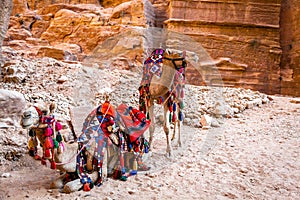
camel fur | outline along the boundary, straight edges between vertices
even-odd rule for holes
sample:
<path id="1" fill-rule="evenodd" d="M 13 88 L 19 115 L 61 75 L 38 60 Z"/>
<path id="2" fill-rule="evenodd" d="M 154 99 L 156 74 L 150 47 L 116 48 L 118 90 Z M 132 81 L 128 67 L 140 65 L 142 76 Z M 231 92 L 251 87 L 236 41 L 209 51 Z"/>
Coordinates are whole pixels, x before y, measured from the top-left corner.
<path id="1" fill-rule="evenodd" d="M 180 103 L 184 100 L 179 96 L 172 96 L 172 86 L 174 83 L 174 78 L 177 72 L 177 67 L 183 65 L 185 54 L 184 52 L 178 53 L 178 51 L 174 51 L 168 48 L 164 53 L 162 59 L 163 59 L 162 68 L 162 72 L 160 77 L 154 75 L 151 80 L 149 87 L 149 96 L 146 105 L 146 112 L 148 112 L 151 123 L 149 128 L 150 136 L 149 140 L 150 146 L 152 146 L 153 136 L 155 129 L 155 121 L 154 106 L 155 102 L 159 102 L 161 98 L 164 100 L 162 103 L 164 111 L 164 121 L 163 125 L 166 138 L 167 147 L 166 148 L 166 152 L 168 156 L 172 156 L 172 149 L 171 142 L 175 137 L 177 131 L 178 138 L 177 142 L 177 146 L 181 146 L 181 138 L 180 133 L 181 135 L 180 129 L 181 123 L 178 118 L 171 123 L 174 125 L 173 134 L 171 138 L 169 134 L 170 132 L 170 124 L 168 119 L 168 115 L 170 112 L 168 107 L 167 102 L 169 98 L 174 98 L 173 100 L 177 107 L 176 113 L 174 114 L 178 115 L 180 111 Z M 140 87 L 143 87 L 142 82 Z"/>

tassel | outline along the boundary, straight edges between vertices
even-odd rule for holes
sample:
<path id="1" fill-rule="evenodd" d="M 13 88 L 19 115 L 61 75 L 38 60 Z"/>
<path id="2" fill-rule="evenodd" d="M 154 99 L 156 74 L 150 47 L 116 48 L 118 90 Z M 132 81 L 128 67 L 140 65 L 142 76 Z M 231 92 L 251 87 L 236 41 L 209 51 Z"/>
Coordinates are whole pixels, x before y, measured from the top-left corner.
<path id="1" fill-rule="evenodd" d="M 44 147 L 45 149 L 49 149 L 53 148 L 53 141 L 51 137 L 47 137 L 45 140 Z"/>
<path id="2" fill-rule="evenodd" d="M 52 169 L 56 169 L 56 163 L 57 162 L 53 161 L 52 160 L 50 168 Z"/>
<path id="3" fill-rule="evenodd" d="M 89 183 L 85 183 L 83 189 L 85 191 L 90 191 L 91 190 L 89 186 Z"/>
<path id="4" fill-rule="evenodd" d="M 175 122 L 177 118 L 176 115 L 176 113 L 173 113 L 172 120 L 172 122 Z"/>
<path id="5" fill-rule="evenodd" d="M 41 164 L 44 165 L 46 165 L 46 161 L 43 157 L 41 160 Z"/>
<path id="6" fill-rule="evenodd" d="M 135 159 L 133 162 L 133 170 L 137 170 L 138 168 L 137 160 Z"/>
<path id="7" fill-rule="evenodd" d="M 41 160 L 42 158 L 40 156 L 36 154 L 36 152 L 35 152 L 35 155 L 34 158 L 35 160 Z M 36 151 L 36 150 L 35 150 Z"/>
<path id="8" fill-rule="evenodd" d="M 180 97 L 183 98 L 184 98 L 184 89 L 182 87 Z"/>
<path id="9" fill-rule="evenodd" d="M 54 148 L 56 148 L 56 150 L 59 146 L 59 142 L 55 139 L 53 139 L 54 146 L 53 144 Z"/>
<path id="10" fill-rule="evenodd" d="M 176 109 L 176 103 L 174 101 L 173 106 L 173 110 L 175 113 Z"/>
<path id="11" fill-rule="evenodd" d="M 127 181 L 127 176 L 122 176 L 121 175 L 120 180 L 125 181 Z"/>
<path id="12" fill-rule="evenodd" d="M 61 152 L 62 154 L 65 148 L 63 143 L 61 142 L 60 141 L 57 151 L 60 155 Z"/>
<path id="13" fill-rule="evenodd" d="M 35 155 L 35 149 L 30 149 L 29 151 L 29 155 L 32 157 L 36 156 Z"/>
<path id="14" fill-rule="evenodd" d="M 180 104 L 179 106 L 182 110 L 184 107 L 184 102 L 182 101 L 180 101 Z"/>
<path id="15" fill-rule="evenodd" d="M 28 149 L 33 149 L 35 147 L 35 143 L 33 138 L 30 138 L 28 142 Z"/>
<path id="16" fill-rule="evenodd" d="M 63 139 L 61 133 L 59 131 L 56 136 L 56 140 L 59 142 L 62 142 Z"/>
<path id="17" fill-rule="evenodd" d="M 172 121 L 172 113 L 170 111 L 169 118 L 169 123 L 173 122 Z"/>
<path id="18" fill-rule="evenodd" d="M 47 159 L 51 158 L 51 154 L 50 149 L 46 149 L 44 155 L 45 153 L 44 157 Z"/>
<path id="19" fill-rule="evenodd" d="M 34 137 L 35 135 L 35 134 L 34 130 L 30 129 L 29 131 L 29 135 L 30 137 Z"/>
<path id="20" fill-rule="evenodd" d="M 144 151 L 144 153 L 148 153 L 149 151 L 149 147 L 147 146 L 145 146 Z"/>
<path id="21" fill-rule="evenodd" d="M 62 128 L 62 126 L 60 122 L 56 122 L 55 127 L 56 131 L 60 131 Z"/>
<path id="22" fill-rule="evenodd" d="M 169 111 L 172 112 L 173 110 L 173 106 L 171 104 L 169 107 Z"/>
<path id="23" fill-rule="evenodd" d="M 131 170 L 130 174 L 131 176 L 136 175 L 137 175 L 137 170 Z"/>
<path id="24" fill-rule="evenodd" d="M 122 174 L 122 173 L 119 167 L 117 167 L 114 171 L 113 178 L 115 179 L 117 179 L 121 178 Z"/>
<path id="25" fill-rule="evenodd" d="M 179 115 L 179 120 L 182 121 L 183 121 L 183 114 L 180 110 Z"/>
<path id="26" fill-rule="evenodd" d="M 53 134 L 52 129 L 49 127 L 47 127 L 45 131 L 44 136 L 49 137 Z"/>

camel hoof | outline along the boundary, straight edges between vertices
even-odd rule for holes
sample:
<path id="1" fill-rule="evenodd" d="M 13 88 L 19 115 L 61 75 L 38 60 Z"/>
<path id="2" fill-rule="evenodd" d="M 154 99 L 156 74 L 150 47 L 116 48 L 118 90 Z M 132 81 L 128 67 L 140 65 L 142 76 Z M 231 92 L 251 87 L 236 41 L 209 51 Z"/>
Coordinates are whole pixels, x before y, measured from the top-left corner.
<path id="1" fill-rule="evenodd" d="M 64 184 L 62 179 L 60 179 L 53 181 L 50 185 L 50 189 L 60 189 L 64 187 Z"/>
<path id="2" fill-rule="evenodd" d="M 171 158 L 173 157 L 173 155 L 172 151 L 167 151 L 165 155 L 166 157 Z"/>
<path id="3" fill-rule="evenodd" d="M 181 141 L 180 143 L 179 141 L 176 145 L 176 147 L 182 147 Z"/>

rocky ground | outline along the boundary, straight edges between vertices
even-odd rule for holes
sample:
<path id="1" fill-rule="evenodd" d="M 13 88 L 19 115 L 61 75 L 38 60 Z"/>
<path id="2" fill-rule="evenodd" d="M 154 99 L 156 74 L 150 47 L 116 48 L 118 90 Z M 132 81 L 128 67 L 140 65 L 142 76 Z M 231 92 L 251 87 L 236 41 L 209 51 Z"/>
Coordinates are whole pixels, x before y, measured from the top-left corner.
<path id="1" fill-rule="evenodd" d="M 17 126 L 17 119 L 11 119 L 5 116 L 1 118 L 0 141 L 2 148 L 0 152 L 0 177 L 1 182 L 0 199 L 133 199 L 139 198 L 148 199 L 288 199 L 297 199 L 300 194 L 299 184 L 300 176 L 299 144 L 300 124 L 300 102 L 299 98 L 266 95 L 258 92 L 242 89 L 198 87 L 187 84 L 185 98 L 185 118 L 182 130 L 183 144 L 181 148 L 174 147 L 174 155 L 171 159 L 165 156 L 165 143 L 163 130 L 161 124 L 161 107 L 156 107 L 157 119 L 157 126 L 154 138 L 153 151 L 146 162 L 151 167 L 150 171 L 141 173 L 125 182 L 109 179 L 104 185 L 89 192 L 78 191 L 72 194 L 65 194 L 57 190 L 49 190 L 50 181 L 59 173 L 45 167 L 28 157 L 26 147 L 27 138 L 26 131 Z M 5 66 L 0 88 L 7 90 L 20 92 L 24 97 L 26 103 L 38 101 L 55 101 L 58 105 L 57 115 L 63 118 L 71 118 L 69 108 L 74 112 L 84 106 L 94 107 L 102 100 L 104 92 L 110 92 L 111 101 L 115 106 L 122 102 L 137 106 L 138 98 L 137 90 L 140 78 L 139 67 L 134 72 L 114 69 L 102 70 L 84 67 L 77 63 L 66 63 L 47 58 L 28 60 L 20 58 L 16 58 Z M 85 117 L 76 115 L 72 118 Z"/>

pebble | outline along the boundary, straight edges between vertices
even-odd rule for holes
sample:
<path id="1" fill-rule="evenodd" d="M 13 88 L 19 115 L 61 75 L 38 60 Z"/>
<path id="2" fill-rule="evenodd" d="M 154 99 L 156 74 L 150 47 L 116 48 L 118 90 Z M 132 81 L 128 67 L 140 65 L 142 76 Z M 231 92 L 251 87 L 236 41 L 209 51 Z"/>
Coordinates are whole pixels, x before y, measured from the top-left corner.
<path id="1" fill-rule="evenodd" d="M 11 177 L 11 174 L 9 173 L 4 173 L 0 176 L 3 178 L 7 178 Z"/>

